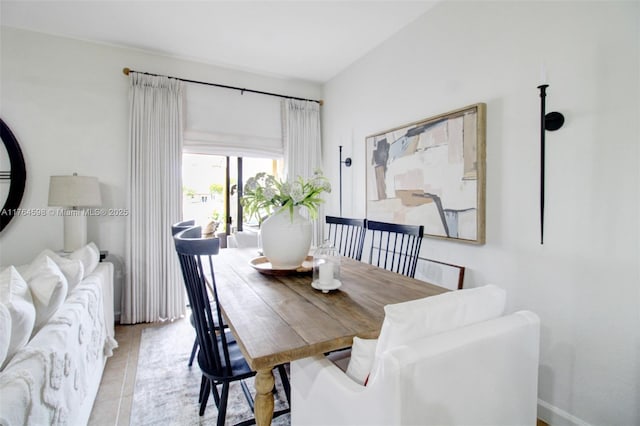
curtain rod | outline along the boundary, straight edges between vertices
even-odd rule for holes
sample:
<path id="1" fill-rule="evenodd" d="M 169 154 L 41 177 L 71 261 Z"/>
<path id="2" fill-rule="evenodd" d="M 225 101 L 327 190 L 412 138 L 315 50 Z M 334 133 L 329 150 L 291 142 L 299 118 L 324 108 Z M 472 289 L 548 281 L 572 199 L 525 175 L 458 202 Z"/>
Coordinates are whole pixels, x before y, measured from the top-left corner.
<path id="1" fill-rule="evenodd" d="M 126 67 L 123 70 L 123 74 L 128 76 L 130 72 L 133 72 L 146 75 L 162 77 L 166 77 L 189 83 L 199 84 L 212 86 L 241 91 L 241 93 L 247 92 L 283 98 L 290 99 L 305 101 L 315 102 L 322 106 L 323 104 L 323 100 L 317 100 L 301 98 L 269 92 L 255 90 L 220 84 L 186 79 L 170 76 L 138 71 L 132 70 Z"/>

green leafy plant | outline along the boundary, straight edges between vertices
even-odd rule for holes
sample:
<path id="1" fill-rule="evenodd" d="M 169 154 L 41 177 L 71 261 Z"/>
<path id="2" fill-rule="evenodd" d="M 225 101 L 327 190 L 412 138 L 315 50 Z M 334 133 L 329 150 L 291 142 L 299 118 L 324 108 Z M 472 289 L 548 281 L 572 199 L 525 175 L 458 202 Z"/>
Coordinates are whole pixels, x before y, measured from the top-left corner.
<path id="1" fill-rule="evenodd" d="M 182 191 L 183 189 L 183 194 L 189 197 L 189 198 L 193 198 L 195 196 L 196 192 L 194 189 L 189 187 L 183 186 Z"/>
<path id="2" fill-rule="evenodd" d="M 223 189 L 224 189 L 222 185 L 218 183 L 213 183 L 209 185 L 209 191 L 212 196 L 215 194 L 217 194 L 219 195 L 223 193 Z"/>
<path id="3" fill-rule="evenodd" d="M 261 212 L 269 214 L 273 212 L 288 209 L 292 219 L 295 206 L 303 206 L 307 208 L 312 219 L 317 218 L 319 205 L 325 201 L 319 196 L 324 192 L 331 192 L 331 185 L 327 178 L 323 176 L 322 172 L 317 170 L 312 177 L 306 180 L 299 176 L 291 182 L 280 180 L 263 172 L 257 174 L 253 177 L 249 178 L 244 187 L 244 194 L 240 201 L 249 217 L 255 216 L 259 221 Z"/>

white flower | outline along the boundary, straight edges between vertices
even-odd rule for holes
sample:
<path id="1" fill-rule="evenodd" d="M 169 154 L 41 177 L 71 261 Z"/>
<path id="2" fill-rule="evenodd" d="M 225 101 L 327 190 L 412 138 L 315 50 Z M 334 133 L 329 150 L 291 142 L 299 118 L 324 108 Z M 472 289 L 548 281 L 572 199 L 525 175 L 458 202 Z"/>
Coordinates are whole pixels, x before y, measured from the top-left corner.
<path id="1" fill-rule="evenodd" d="M 252 192 L 256 190 L 258 186 L 258 185 L 257 181 L 255 177 L 252 177 L 248 179 L 244 187 L 246 192 Z"/>
<path id="2" fill-rule="evenodd" d="M 275 186 L 269 186 L 264 188 L 263 194 L 265 198 L 266 199 L 270 201 L 273 200 L 277 193 Z"/>
<path id="3" fill-rule="evenodd" d="M 290 195 L 294 203 L 294 205 L 302 201 L 306 196 L 303 190 L 303 186 L 298 182 L 296 182 L 292 185 Z"/>
<path id="4" fill-rule="evenodd" d="M 315 188 L 319 189 L 326 192 L 331 192 L 331 185 L 327 178 L 321 175 L 316 174 L 312 180 L 311 185 Z"/>
<path id="5" fill-rule="evenodd" d="M 277 181 L 274 176 L 270 175 L 268 175 L 264 181 L 265 187 L 270 187 L 275 189 L 277 186 Z"/>
<path id="6" fill-rule="evenodd" d="M 288 182 L 284 182 L 281 187 L 281 194 L 286 197 L 287 197 L 291 196 L 292 188 L 290 183 Z"/>
<path id="7" fill-rule="evenodd" d="M 241 200 L 242 205 L 249 216 L 255 215 L 260 217 L 273 211 L 285 207 L 302 206 L 308 209 L 312 218 L 317 216 L 319 204 L 324 201 L 318 196 L 323 192 L 331 192 L 331 185 L 319 169 L 308 180 L 298 177 L 285 183 L 272 176 L 262 172 L 248 179 L 244 187 L 244 195 Z"/>

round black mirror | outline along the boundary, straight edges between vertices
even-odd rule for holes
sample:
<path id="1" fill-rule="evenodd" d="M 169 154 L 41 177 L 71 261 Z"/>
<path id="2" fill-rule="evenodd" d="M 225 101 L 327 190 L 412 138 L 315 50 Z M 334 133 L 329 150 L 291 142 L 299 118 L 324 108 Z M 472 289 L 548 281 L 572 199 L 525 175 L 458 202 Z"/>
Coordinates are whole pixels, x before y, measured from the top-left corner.
<path id="1" fill-rule="evenodd" d="M 0 136 L 2 140 L 2 149 L 0 149 L 0 204 L 3 208 L 0 212 L 0 232 L 4 229 L 15 215 L 20 204 L 24 193 L 26 181 L 26 169 L 24 157 L 16 138 L 12 132 L 2 119 L 0 119 Z"/>

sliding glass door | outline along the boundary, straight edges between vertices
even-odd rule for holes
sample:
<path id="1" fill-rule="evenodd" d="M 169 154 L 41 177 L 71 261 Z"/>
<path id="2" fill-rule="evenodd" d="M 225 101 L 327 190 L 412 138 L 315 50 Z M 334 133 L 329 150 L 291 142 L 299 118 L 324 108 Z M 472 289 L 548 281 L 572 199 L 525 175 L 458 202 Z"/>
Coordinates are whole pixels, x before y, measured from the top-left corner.
<path id="1" fill-rule="evenodd" d="M 225 236 L 242 229 L 246 226 L 258 226 L 257 219 L 242 217 L 242 209 L 239 202 L 244 184 L 249 178 L 260 172 L 264 172 L 276 176 L 280 175 L 282 168 L 282 163 L 281 159 L 242 157 L 183 153 L 183 220 L 194 219 L 197 225 L 201 225 L 204 232 L 210 231 L 216 236 L 221 236 L 225 241 Z"/>

